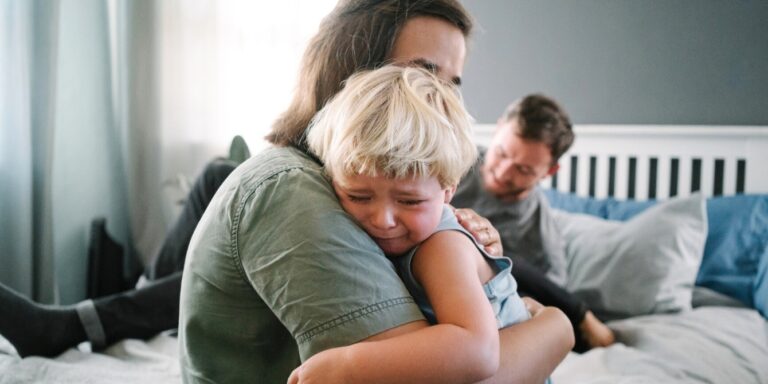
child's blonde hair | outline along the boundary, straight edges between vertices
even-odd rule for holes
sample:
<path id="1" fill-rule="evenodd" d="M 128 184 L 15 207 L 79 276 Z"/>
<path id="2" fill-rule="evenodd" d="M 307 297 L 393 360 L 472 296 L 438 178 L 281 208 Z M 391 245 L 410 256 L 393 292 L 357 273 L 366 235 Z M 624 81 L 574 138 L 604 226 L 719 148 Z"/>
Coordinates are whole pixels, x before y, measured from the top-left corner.
<path id="1" fill-rule="evenodd" d="M 459 92 L 453 85 L 438 79 L 435 75 L 421 68 L 390 65 L 374 70 L 361 72 L 349 78 L 341 92 L 316 115 L 307 134 L 307 142 L 310 149 L 324 164 L 329 176 L 342 182 L 347 175 L 383 176 L 388 178 L 427 177 L 435 176 L 443 188 L 455 185 L 476 161 L 477 151 L 471 135 L 472 119 L 465 109 Z"/>

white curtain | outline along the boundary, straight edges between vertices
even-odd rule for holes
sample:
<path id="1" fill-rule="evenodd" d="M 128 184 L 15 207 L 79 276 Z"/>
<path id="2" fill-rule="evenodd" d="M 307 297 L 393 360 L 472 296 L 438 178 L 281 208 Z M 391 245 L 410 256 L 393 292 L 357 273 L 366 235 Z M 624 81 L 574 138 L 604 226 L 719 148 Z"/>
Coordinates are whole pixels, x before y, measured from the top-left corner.
<path id="1" fill-rule="evenodd" d="M 107 217 L 107 229 L 120 243 L 133 245 L 144 263 L 151 259 L 178 211 L 178 202 L 185 194 L 185 187 L 214 156 L 225 156 L 230 141 L 236 133 L 245 137 L 253 153 L 266 146 L 262 139 L 277 114 L 287 105 L 306 41 L 315 32 L 321 17 L 329 12 L 336 0 L 263 2 L 244 0 L 50 0 L 0 0 L 0 218 L 0 281 L 42 302 L 72 303 L 84 298 L 89 224 L 95 216 Z"/>
<path id="2" fill-rule="evenodd" d="M 161 69 L 160 130 L 161 155 L 159 171 L 165 186 L 164 216 L 167 223 L 176 213 L 169 204 L 183 196 L 183 188 L 175 188 L 179 173 L 193 179 L 202 169 L 204 164 L 216 156 L 225 155 L 233 135 L 244 136 L 253 154 L 267 145 L 263 140 L 275 118 L 288 104 L 295 82 L 301 56 L 308 40 L 316 31 L 322 17 L 332 9 L 337 0 L 285 0 L 278 2 L 259 2 L 247 0 L 166 0 L 161 3 L 159 12 Z"/>
<path id="3" fill-rule="evenodd" d="M 166 0 L 161 2 L 149 1 L 146 8 L 129 19 L 136 32 L 130 35 L 133 42 L 144 42 L 143 46 L 133 48 L 128 55 L 142 62 L 131 62 L 128 69 L 132 76 L 128 87 L 143 84 L 142 92 L 133 91 L 127 100 L 135 106 L 128 114 L 134 148 L 128 151 L 130 158 L 131 220 L 136 247 L 146 263 L 154 256 L 168 227 L 173 224 L 188 187 L 211 159 L 218 156 L 226 156 L 229 144 L 235 135 L 244 136 L 253 154 L 267 145 L 263 140 L 275 118 L 288 104 L 298 71 L 300 58 L 308 40 L 316 31 L 322 17 L 332 9 L 337 0 L 286 0 L 278 2 L 256 2 L 249 0 Z M 154 68 L 153 73 L 134 73 L 141 66 Z M 149 55 L 156 59 L 147 62 Z"/>
<path id="4" fill-rule="evenodd" d="M 30 296 L 35 292 L 34 283 L 32 279 L 34 266 L 33 229 L 35 224 L 33 202 L 33 167 L 34 163 L 32 143 L 33 128 L 32 115 L 32 71 L 34 38 L 31 25 L 33 7 L 31 2 L 15 2 L 8 0 L 1 0 L 0 5 L 0 218 L 0 263 L 0 281 Z"/>
<path id="5" fill-rule="evenodd" d="M 95 216 L 106 216 L 117 238 L 126 239 L 126 214 L 121 193 L 124 188 L 118 171 L 122 165 L 112 146 L 114 130 L 113 115 L 110 106 L 109 57 L 107 53 L 107 23 L 105 3 L 97 0 L 77 1 L 33 1 L 3 0 L 0 7 L 2 39 L 2 84 L 0 91 L 2 102 L 2 138 L 0 142 L 0 172 L 3 178 L 0 205 L 3 217 L 0 232 L 1 279 L 5 283 L 41 302 L 72 302 L 81 299 L 85 292 L 86 250 L 89 222 Z"/>

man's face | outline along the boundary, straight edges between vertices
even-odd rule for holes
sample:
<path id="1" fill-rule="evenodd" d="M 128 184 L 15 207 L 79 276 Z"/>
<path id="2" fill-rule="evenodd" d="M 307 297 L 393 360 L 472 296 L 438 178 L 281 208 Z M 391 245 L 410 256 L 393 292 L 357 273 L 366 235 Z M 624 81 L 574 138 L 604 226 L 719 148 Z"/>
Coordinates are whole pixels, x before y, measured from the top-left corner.
<path id="1" fill-rule="evenodd" d="M 424 67 L 432 71 L 442 79 L 460 85 L 466 51 L 465 39 L 461 31 L 454 25 L 442 19 L 431 17 L 413 17 L 403 25 L 395 41 L 390 58 L 393 62 L 401 64 L 410 64 Z"/>
<path id="2" fill-rule="evenodd" d="M 526 140 L 517 135 L 518 127 L 517 118 L 512 121 L 499 123 L 496 132 L 485 157 L 482 172 L 484 188 L 498 198 L 505 201 L 518 201 L 524 199 L 535 187 L 539 181 L 555 173 L 559 167 L 553 163 L 550 148 L 543 142 Z"/>

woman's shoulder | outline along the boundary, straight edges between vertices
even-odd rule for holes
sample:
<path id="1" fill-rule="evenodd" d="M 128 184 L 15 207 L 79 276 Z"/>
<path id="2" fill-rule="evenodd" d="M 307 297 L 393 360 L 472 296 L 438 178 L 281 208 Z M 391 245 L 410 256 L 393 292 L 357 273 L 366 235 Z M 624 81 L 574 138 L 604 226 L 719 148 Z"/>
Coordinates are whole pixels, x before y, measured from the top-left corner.
<path id="1" fill-rule="evenodd" d="M 260 152 L 241 164 L 237 169 L 235 173 L 242 183 L 250 182 L 258 184 L 282 174 L 288 173 L 291 177 L 310 177 L 314 178 L 322 174 L 322 166 L 308 155 L 300 150 L 290 147 L 269 147 Z"/>
<path id="2" fill-rule="evenodd" d="M 229 213 L 226 217 L 238 237 L 238 244 L 260 244 L 261 248 L 277 242 L 282 247 L 290 243 L 301 243 L 317 252 L 317 247 L 351 243 L 350 248 L 360 250 L 365 242 L 369 249 L 376 246 L 342 209 L 331 184 L 320 165 L 304 153 L 293 148 L 278 147 L 267 150 L 250 159 L 233 172 L 232 193 L 227 199 Z"/>
<path id="3" fill-rule="evenodd" d="M 269 218 L 277 220 L 295 213 L 305 214 L 309 212 L 325 211 L 338 209 L 338 204 L 333 189 L 320 164 L 304 153 L 294 148 L 282 147 L 270 147 L 260 152 L 238 166 L 228 177 L 218 190 L 211 203 L 211 209 L 217 210 L 222 218 L 235 224 L 254 215 L 262 223 Z"/>

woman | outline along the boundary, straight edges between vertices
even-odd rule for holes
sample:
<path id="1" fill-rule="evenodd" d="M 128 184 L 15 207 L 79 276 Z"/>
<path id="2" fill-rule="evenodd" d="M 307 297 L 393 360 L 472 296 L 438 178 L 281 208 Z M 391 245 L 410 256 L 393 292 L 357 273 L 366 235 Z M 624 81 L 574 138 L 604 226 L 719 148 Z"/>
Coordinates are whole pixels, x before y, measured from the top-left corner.
<path id="1" fill-rule="evenodd" d="M 203 216 L 190 243 L 182 285 L 180 319 L 180 336 L 184 381 L 235 381 L 284 382 L 297 363 L 329 348 L 359 343 L 375 353 L 369 360 L 373 369 L 378 364 L 400 364 L 401 370 L 423 370 L 426 382 L 446 382 L 428 374 L 432 371 L 455 369 L 442 360 L 441 350 L 434 348 L 434 336 L 381 250 L 344 214 L 319 164 L 305 152 L 304 131 L 315 113 L 342 87 L 344 80 L 357 70 L 374 68 L 389 62 L 424 66 L 443 78 L 459 84 L 466 50 L 465 40 L 471 29 L 469 17 L 457 1 L 438 1 L 341 1 L 325 20 L 306 51 L 295 100 L 275 125 L 269 139 L 276 145 L 239 166 L 223 184 Z M 558 309 L 532 305 L 533 319 L 500 331 L 501 368 L 492 382 L 543 382 L 573 344 L 573 333 L 567 318 Z M 410 359 L 399 359 L 395 351 L 408 350 Z M 384 377 L 381 382 L 398 382 L 398 377 Z"/>

